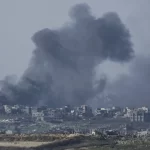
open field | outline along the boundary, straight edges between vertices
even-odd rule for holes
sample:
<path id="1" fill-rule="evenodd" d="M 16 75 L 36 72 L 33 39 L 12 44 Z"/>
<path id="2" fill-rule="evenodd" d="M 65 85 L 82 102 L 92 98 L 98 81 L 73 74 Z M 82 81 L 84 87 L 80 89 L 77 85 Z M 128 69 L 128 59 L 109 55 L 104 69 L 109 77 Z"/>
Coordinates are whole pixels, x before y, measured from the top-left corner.
<path id="1" fill-rule="evenodd" d="M 11 141 L 0 140 L 0 150 L 47 150 L 134 150 L 150 150 L 150 141 L 148 138 L 147 140 L 137 139 L 132 140 L 130 139 L 119 142 L 121 140 L 119 139 L 118 138 L 117 143 L 115 138 L 110 138 L 104 139 L 98 136 L 94 136 L 76 135 L 66 135 L 62 136 L 58 135 L 29 135 L 25 135 L 23 136 L 27 139 L 26 140 L 25 142 L 21 137 L 21 139 L 16 141 L 16 138 L 17 140 L 19 136 L 18 135 L 14 135 L 13 140 Z M 12 135 L 9 137 L 8 135 L 8 140 L 11 137 L 12 140 Z M 30 140 L 31 138 L 31 142 Z"/>
<path id="2" fill-rule="evenodd" d="M 17 141 L 16 140 L 8 141 L 0 141 L 0 150 L 3 149 L 11 150 L 15 148 L 15 150 L 18 150 L 23 148 L 34 149 L 38 149 L 42 150 L 42 149 L 46 150 L 51 149 L 63 149 L 75 147 L 77 148 L 85 146 L 92 146 L 96 144 L 97 145 L 104 145 L 109 143 L 106 141 L 98 141 L 98 139 L 92 138 L 90 136 L 78 135 L 72 135 L 68 136 L 63 137 L 65 138 L 60 139 L 50 140 L 45 142 L 43 138 L 43 141 L 35 140 L 35 138 L 34 136 L 31 136 L 27 138 L 29 139 L 34 137 L 34 140 L 30 141 L 24 141 L 21 139 Z M 13 138 L 16 139 L 16 138 L 17 137 Z M 8 137 L 9 139 L 9 136 Z M 45 136 L 44 137 L 45 139 Z"/>
<path id="3" fill-rule="evenodd" d="M 19 141 L 17 142 L 21 141 L 25 141 L 23 142 L 27 141 L 31 141 L 35 142 L 33 141 L 40 142 L 48 142 L 57 140 L 61 140 L 65 138 L 69 138 L 70 136 L 71 135 L 56 134 L 33 134 L 27 135 L 29 134 L 15 135 L 9 135 L 1 134 L 0 137 L 0 142 L 10 142 Z"/>
<path id="4" fill-rule="evenodd" d="M 37 147 L 43 145 L 51 143 L 49 142 L 35 142 L 37 141 L 33 142 L 35 141 L 31 142 L 27 141 L 27 142 L 20 141 L 18 142 L 0 142 L 0 147 L 28 147 L 26 148 L 33 147 Z"/>

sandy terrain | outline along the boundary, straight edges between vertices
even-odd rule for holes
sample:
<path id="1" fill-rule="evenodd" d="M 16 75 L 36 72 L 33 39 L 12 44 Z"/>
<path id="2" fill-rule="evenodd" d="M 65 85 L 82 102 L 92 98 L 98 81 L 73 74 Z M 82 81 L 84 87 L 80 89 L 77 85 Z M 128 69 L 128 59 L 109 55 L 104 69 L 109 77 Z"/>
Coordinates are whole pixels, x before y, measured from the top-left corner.
<path id="1" fill-rule="evenodd" d="M 36 142 L 32 141 L 34 142 L 28 142 L 21 141 L 17 142 L 0 142 L 0 146 L 5 147 L 36 147 L 46 144 L 51 143 L 49 142 Z"/>

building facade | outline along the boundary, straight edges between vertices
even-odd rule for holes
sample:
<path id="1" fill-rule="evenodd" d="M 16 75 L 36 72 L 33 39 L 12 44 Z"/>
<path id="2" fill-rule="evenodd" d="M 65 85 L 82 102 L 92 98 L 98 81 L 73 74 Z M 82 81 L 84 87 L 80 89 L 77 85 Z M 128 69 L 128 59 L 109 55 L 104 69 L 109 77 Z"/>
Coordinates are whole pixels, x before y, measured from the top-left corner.
<path id="1" fill-rule="evenodd" d="M 150 112 L 138 111 L 133 111 L 131 114 L 130 118 L 131 122 L 150 122 Z"/>

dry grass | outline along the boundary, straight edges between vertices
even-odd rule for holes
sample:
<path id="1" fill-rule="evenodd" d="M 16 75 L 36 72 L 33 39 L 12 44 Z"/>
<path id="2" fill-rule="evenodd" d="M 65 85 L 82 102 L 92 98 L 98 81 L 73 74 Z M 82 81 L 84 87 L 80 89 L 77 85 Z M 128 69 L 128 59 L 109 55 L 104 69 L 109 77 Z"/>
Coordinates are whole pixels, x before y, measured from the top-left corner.
<path id="1" fill-rule="evenodd" d="M 82 138 L 84 137 L 81 135 L 64 135 L 66 136 L 62 135 L 48 135 L 44 134 L 46 135 L 24 135 L 21 137 L 18 135 L 11 135 L 3 137 L 3 141 L 1 138 L 0 143 L 0 147 L 23 147 L 27 148 L 34 147 L 44 146 L 48 145 L 54 147 L 58 145 L 64 145 L 68 143 L 69 144 L 74 143 L 74 141 L 77 142 L 75 141 L 80 141 L 81 137 Z"/>
<path id="2" fill-rule="evenodd" d="M 28 135 L 24 134 L 26 135 L 0 135 L 0 142 L 1 142 L 5 141 L 3 142 L 9 141 L 7 142 L 20 141 L 34 141 L 43 142 L 47 142 L 51 141 L 64 139 L 68 137 L 68 135 L 54 134 L 56 135 L 52 134 L 34 134 Z"/>
<path id="3" fill-rule="evenodd" d="M 27 147 L 25 148 L 33 147 L 37 147 L 43 145 L 51 143 L 49 142 L 26 142 L 20 141 L 18 142 L 0 142 L 0 147 Z"/>

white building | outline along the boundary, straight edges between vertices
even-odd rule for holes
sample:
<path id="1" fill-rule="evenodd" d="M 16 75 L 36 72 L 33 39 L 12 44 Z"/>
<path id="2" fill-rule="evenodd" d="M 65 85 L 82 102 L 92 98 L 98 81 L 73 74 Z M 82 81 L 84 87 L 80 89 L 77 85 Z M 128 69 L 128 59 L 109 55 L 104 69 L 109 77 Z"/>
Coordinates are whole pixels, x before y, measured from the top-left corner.
<path id="1" fill-rule="evenodd" d="M 37 121 L 38 120 L 43 121 L 44 119 L 44 113 L 42 112 L 32 112 L 32 116 L 34 119 L 35 117 Z"/>
<path id="2" fill-rule="evenodd" d="M 11 106 L 8 105 L 4 105 L 4 109 L 5 113 L 9 114 L 13 111 L 12 110 Z"/>
<path id="3" fill-rule="evenodd" d="M 12 130 L 8 130 L 5 132 L 8 136 L 9 135 L 13 134 L 13 131 Z"/>

